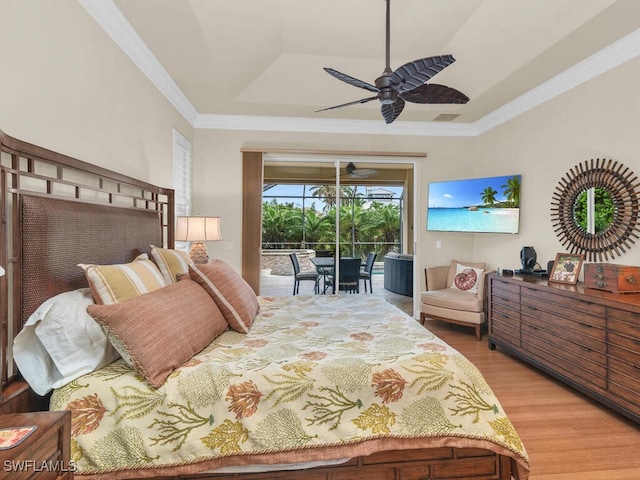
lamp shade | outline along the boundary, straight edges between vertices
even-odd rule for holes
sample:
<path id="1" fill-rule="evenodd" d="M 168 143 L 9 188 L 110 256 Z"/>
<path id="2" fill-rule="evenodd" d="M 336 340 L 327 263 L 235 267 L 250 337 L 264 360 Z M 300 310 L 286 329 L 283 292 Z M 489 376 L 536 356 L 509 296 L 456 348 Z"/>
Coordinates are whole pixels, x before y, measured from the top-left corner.
<path id="1" fill-rule="evenodd" d="M 192 216 L 178 217 L 175 234 L 176 241 L 191 241 L 195 242 L 216 241 L 222 239 L 220 228 L 220 217 Z"/>

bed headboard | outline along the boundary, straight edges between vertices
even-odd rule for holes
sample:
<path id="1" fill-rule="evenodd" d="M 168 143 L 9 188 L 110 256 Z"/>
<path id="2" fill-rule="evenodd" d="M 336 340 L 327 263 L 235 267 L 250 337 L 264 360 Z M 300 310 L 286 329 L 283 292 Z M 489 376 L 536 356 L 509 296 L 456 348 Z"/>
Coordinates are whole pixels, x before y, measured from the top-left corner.
<path id="1" fill-rule="evenodd" d="M 0 413 L 34 410 L 42 406 L 21 379 L 12 359 L 12 341 L 33 311 L 45 300 L 59 293 L 87 286 L 84 275 L 77 263 L 113 264 L 129 262 L 139 254 L 148 251 L 151 244 L 172 248 L 174 244 L 174 191 L 152 185 L 10 137 L 0 131 L 0 264 L 6 271 L 6 275 L 0 278 Z"/>

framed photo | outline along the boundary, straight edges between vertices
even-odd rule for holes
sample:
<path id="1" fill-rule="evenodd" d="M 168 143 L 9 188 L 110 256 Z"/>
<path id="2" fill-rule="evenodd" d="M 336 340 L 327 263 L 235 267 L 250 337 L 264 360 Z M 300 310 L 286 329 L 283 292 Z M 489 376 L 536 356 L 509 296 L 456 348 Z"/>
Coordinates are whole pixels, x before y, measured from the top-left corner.
<path id="1" fill-rule="evenodd" d="M 584 254 L 561 253 L 557 253 L 553 268 L 549 275 L 549 281 L 554 282 L 575 285 L 577 282 L 580 271 L 584 258 Z"/>

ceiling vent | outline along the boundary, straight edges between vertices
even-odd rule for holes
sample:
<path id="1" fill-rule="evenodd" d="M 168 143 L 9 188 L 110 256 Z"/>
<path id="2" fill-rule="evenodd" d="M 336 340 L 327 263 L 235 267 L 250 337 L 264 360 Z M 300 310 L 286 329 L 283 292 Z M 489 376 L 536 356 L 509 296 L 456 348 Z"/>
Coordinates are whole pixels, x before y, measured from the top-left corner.
<path id="1" fill-rule="evenodd" d="M 432 121 L 447 122 L 451 121 L 453 120 L 460 116 L 460 114 L 440 114 Z"/>

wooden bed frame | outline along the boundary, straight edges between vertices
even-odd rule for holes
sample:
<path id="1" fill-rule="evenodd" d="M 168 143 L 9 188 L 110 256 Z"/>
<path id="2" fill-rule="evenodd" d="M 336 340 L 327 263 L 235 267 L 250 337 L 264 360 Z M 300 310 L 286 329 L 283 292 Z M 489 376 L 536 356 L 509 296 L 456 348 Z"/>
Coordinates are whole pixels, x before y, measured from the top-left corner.
<path id="1" fill-rule="evenodd" d="M 107 264 L 128 262 L 152 244 L 174 247 L 174 190 L 155 186 L 10 137 L 0 131 L 0 212 L 3 220 L 0 226 L 0 262 L 7 274 L 0 278 L 0 350 L 2 354 L 0 369 L 0 413 L 14 413 L 48 409 L 48 398 L 35 395 L 21 377 L 13 362 L 11 347 L 15 336 L 38 305 L 55 294 L 87 286 L 79 263 Z M 227 479 L 264 480 L 269 479 L 304 480 L 368 478 L 372 480 L 457 479 L 508 480 L 519 476 L 515 460 L 484 449 L 442 447 L 427 449 L 402 449 L 354 458 L 345 464 L 300 470 L 250 474 L 192 474 L 155 478 L 188 479 Z"/>

